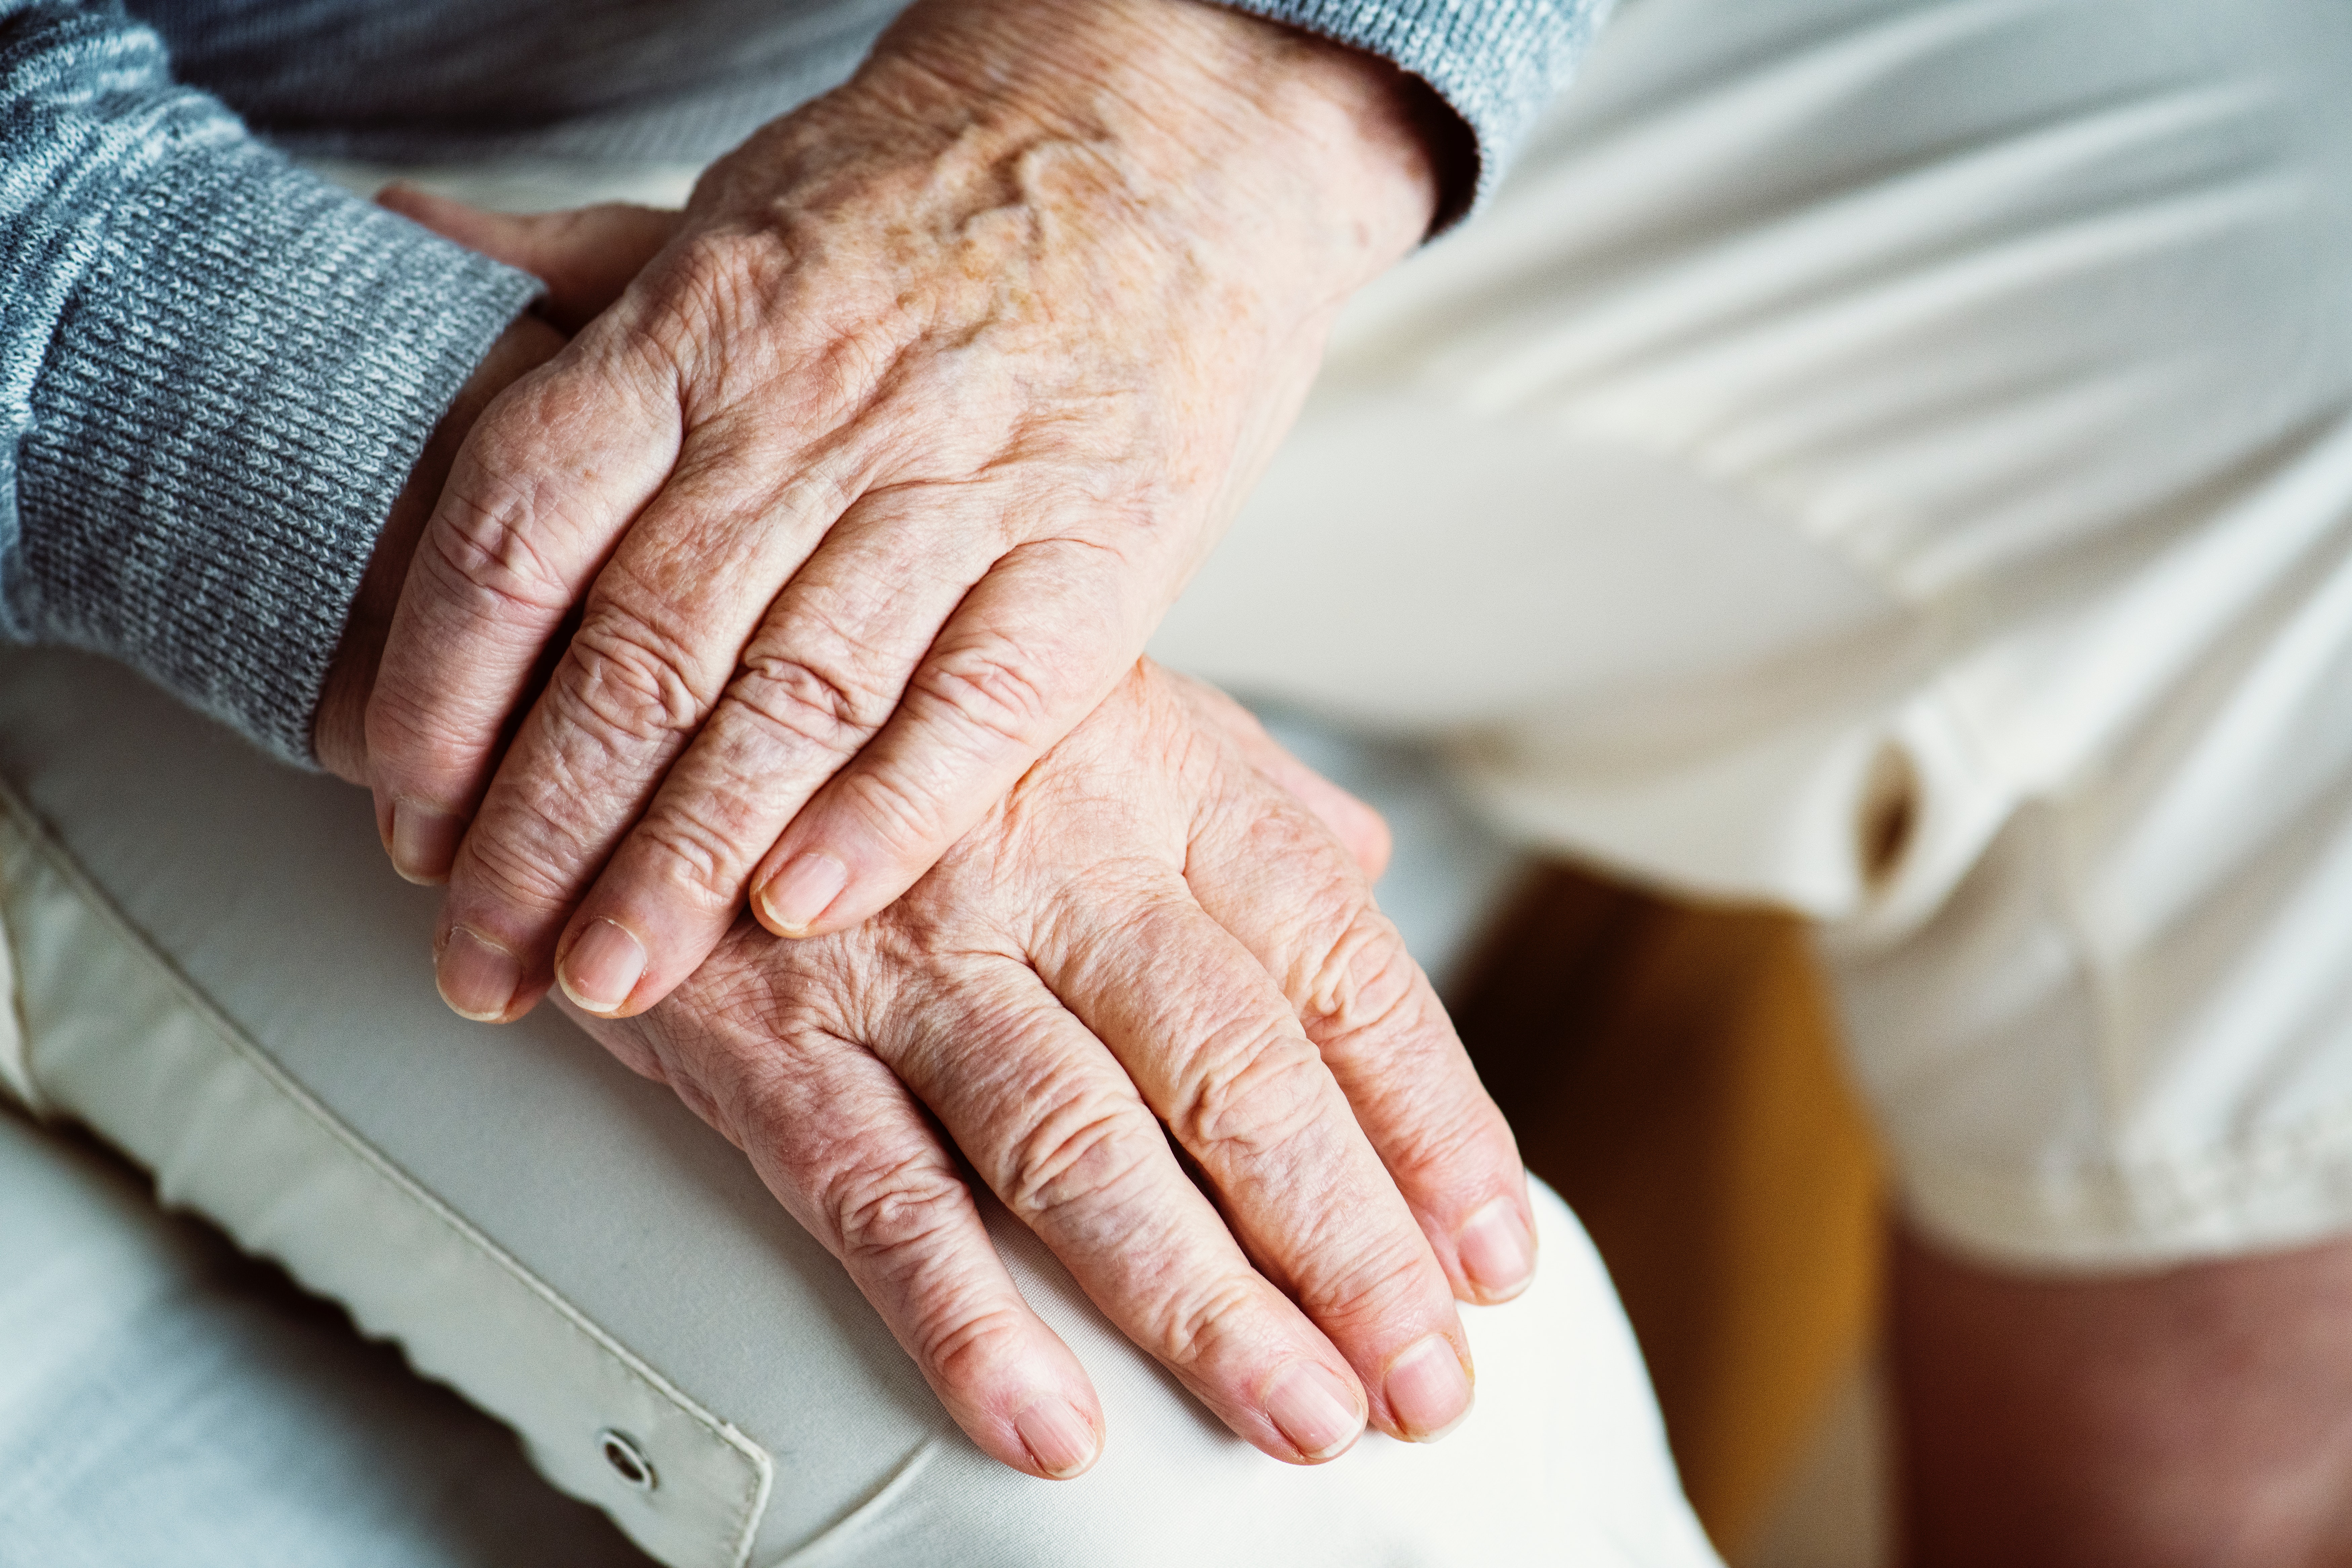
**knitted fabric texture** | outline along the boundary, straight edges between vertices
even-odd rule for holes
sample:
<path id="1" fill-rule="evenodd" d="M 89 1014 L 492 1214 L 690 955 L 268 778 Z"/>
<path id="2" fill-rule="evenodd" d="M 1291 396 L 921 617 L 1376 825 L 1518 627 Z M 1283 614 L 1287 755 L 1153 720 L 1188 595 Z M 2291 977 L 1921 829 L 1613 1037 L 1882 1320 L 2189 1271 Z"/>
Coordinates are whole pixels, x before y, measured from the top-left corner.
<path id="1" fill-rule="evenodd" d="M 129 663 L 288 761 L 310 762 L 310 721 L 373 543 L 428 434 L 471 370 L 538 288 L 534 281 L 328 186 L 253 140 L 215 98 L 172 84 L 159 38 L 104 7 L 0 4 L 0 631 L 16 640 L 92 647 Z"/>

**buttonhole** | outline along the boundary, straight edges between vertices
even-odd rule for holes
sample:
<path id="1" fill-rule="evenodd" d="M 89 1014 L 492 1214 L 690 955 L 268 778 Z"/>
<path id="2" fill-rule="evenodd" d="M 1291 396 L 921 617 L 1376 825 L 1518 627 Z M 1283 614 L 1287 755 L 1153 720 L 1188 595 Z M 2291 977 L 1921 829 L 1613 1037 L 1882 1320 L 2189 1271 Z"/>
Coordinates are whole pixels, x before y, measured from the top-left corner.
<path id="1" fill-rule="evenodd" d="M 631 1436 L 615 1429 L 606 1428 L 597 1436 L 600 1450 L 609 1466 L 629 1487 L 641 1491 L 651 1491 L 657 1484 L 656 1474 L 650 1461 Z"/>
<path id="2" fill-rule="evenodd" d="M 1883 743 L 1873 759 L 1865 782 L 1857 824 L 1857 847 L 1865 882 L 1873 891 L 1883 891 L 1896 877 L 1916 835 L 1920 808 L 1921 784 L 1916 765 L 1906 748 L 1892 741 Z"/>

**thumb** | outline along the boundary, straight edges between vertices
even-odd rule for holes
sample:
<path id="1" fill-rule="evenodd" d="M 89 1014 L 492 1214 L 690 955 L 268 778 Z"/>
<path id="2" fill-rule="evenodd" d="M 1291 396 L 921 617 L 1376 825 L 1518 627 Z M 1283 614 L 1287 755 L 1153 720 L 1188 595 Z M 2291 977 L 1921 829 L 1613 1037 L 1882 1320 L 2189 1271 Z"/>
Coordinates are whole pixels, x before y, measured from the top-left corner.
<path id="1" fill-rule="evenodd" d="M 563 331 L 574 331 L 614 302 L 631 281 L 676 233 L 681 213 L 625 204 L 606 204 L 535 215 L 503 215 L 396 181 L 376 195 L 376 203 L 455 242 L 538 277 L 549 289 L 539 312 Z"/>

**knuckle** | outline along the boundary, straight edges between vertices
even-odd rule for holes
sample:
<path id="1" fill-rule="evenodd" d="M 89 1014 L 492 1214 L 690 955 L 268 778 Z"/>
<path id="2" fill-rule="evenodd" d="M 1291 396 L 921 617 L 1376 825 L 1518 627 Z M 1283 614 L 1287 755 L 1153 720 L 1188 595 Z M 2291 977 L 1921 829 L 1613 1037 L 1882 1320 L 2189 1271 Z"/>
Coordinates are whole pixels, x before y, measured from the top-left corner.
<path id="1" fill-rule="evenodd" d="M 1193 1368 L 1220 1360 L 1222 1347 L 1236 1340 L 1255 1337 L 1245 1325 L 1253 1323 L 1264 1300 L 1260 1287 L 1252 1279 L 1236 1275 L 1222 1274 L 1203 1279 L 1189 1279 L 1167 1294 L 1146 1319 L 1146 1331 L 1167 1363 L 1179 1368 Z"/>
<path id="2" fill-rule="evenodd" d="M 1398 1177 L 1421 1186 L 1469 1184 L 1483 1187 L 1498 1167 L 1517 1168 L 1517 1153 L 1500 1111 L 1482 1089 L 1448 1018 L 1391 923 L 1368 908 L 1352 921 L 1318 971 L 1300 1010 L 1325 1061 L 1344 1077 L 1357 1113 L 1382 1128 L 1382 1156 Z"/>
<path id="3" fill-rule="evenodd" d="M 1348 914 L 1310 970 L 1297 1005 L 1310 1036 L 1327 1047 L 1420 1021 L 1413 1016 L 1426 996 L 1419 969 L 1392 924 L 1372 906 L 1360 903 Z"/>
<path id="4" fill-rule="evenodd" d="M 1303 1137 L 1332 1104 L 1332 1083 L 1317 1049 L 1288 1027 L 1270 1024 L 1231 1032 L 1202 1051 L 1178 1086 L 1168 1121 L 1179 1142 L 1200 1157 L 1262 1157 Z"/>
<path id="5" fill-rule="evenodd" d="M 809 752 L 816 751 L 829 773 L 856 752 L 870 724 L 852 688 L 803 665 L 760 660 L 720 696 L 685 760 L 656 798 L 632 836 L 633 867 L 714 910 L 740 899 L 754 861 L 768 850 L 783 817 L 812 785 Z M 639 745 L 691 726 L 668 727 L 687 713 L 649 692 L 655 681 L 675 685 L 677 676 L 649 675 L 641 658 L 633 712 L 607 711 L 599 721 L 612 734 L 626 734 Z"/>
<path id="6" fill-rule="evenodd" d="M 1015 1306 L 992 1290 L 976 1294 L 956 1259 L 959 1236 L 979 1225 L 978 1213 L 961 1176 L 943 1161 L 917 1157 L 855 1165 L 834 1173 L 823 1200 L 845 1262 L 869 1279 L 877 1279 L 907 1290 L 904 1329 L 918 1357 L 950 1386 L 971 1386 L 1015 1357 L 1027 1337 L 1027 1324 Z"/>
<path id="7" fill-rule="evenodd" d="M 747 677 L 738 681 L 730 697 L 753 719 L 773 733 L 803 742 L 840 757 L 852 753 L 877 729 L 888 711 L 888 699 L 863 685 L 845 668 L 827 668 L 821 661 L 753 650 L 745 659 Z"/>
<path id="8" fill-rule="evenodd" d="M 690 805 L 664 802 L 649 812 L 632 832 L 632 875 L 650 873 L 650 879 L 672 890 L 685 894 L 704 912 L 718 912 L 732 907 L 749 876 L 751 856 L 764 852 L 765 844 L 752 847 L 723 823 L 714 821 Z"/>
<path id="9" fill-rule="evenodd" d="M 483 619 L 500 624 L 519 615 L 536 618 L 562 612 L 571 597 L 562 573 L 534 541 L 541 511 L 525 489 L 470 468 L 461 479 L 454 479 L 446 490 L 422 552 L 426 582 Z"/>
<path id="10" fill-rule="evenodd" d="M 1053 723 L 1058 706 L 1056 688 L 1045 664 L 1008 643 L 993 641 L 987 645 L 960 649 L 929 661 L 917 676 L 913 694 L 953 716 L 961 724 L 1020 748 L 1039 752 L 1054 739 Z"/>
<path id="11" fill-rule="evenodd" d="M 1418 1095 L 1412 1114 L 1399 1118 L 1385 1141 L 1384 1156 L 1395 1177 L 1424 1196 L 1464 1203 L 1492 1189 L 1498 1177 L 1515 1179 L 1519 1166 L 1515 1142 L 1499 1110 L 1481 1090 L 1452 1095 Z"/>
<path id="12" fill-rule="evenodd" d="M 1253 820 L 1241 842 L 1253 863 L 1285 868 L 1287 908 L 1276 931 L 1285 958 L 1279 966 L 1283 988 L 1311 1038 L 1323 1047 L 1394 1021 L 1424 990 L 1419 968 L 1394 926 L 1380 910 L 1353 865 L 1343 863 L 1339 847 L 1294 812 L 1269 812 Z"/>
<path id="13" fill-rule="evenodd" d="M 950 1388 L 976 1388 L 992 1381 L 991 1373 L 1026 1360 L 1022 1352 L 1029 1338 L 1028 1321 L 1010 1302 L 997 1301 L 978 1310 L 960 1291 L 942 1291 L 919 1304 L 919 1313 L 908 1329 L 918 1354 Z"/>
<path id="14" fill-rule="evenodd" d="M 699 693 L 699 661 L 683 642 L 615 605 L 593 606 L 572 642 L 551 689 L 563 717 L 581 730 L 610 744 L 634 750 L 688 734 L 698 725 L 709 705 Z"/>
<path id="15" fill-rule="evenodd" d="M 898 1277 L 916 1268 L 973 1214 L 969 1192 L 953 1171 L 930 1161 L 856 1165 L 835 1174 L 824 1201 L 845 1258 L 877 1268 L 887 1277 Z"/>
<path id="16" fill-rule="evenodd" d="M 371 763 L 379 780 L 397 786 L 401 782 L 463 777 L 485 766 L 503 716 L 470 703 L 457 703 L 453 713 L 446 690 L 429 688 L 404 670 L 384 669 L 372 693 L 364 722 Z"/>
<path id="17" fill-rule="evenodd" d="M 1138 1099 L 1087 1089 L 1070 1096 L 1034 1120 L 1034 1126 L 1013 1139 L 1003 1153 L 1004 1168 L 999 1191 L 1009 1210 L 1027 1222 L 1055 1213 L 1066 1216 L 1089 1209 L 1115 1209 L 1130 1191 L 1142 1185 L 1150 1162 L 1165 1156 L 1165 1143 L 1157 1123 Z"/>
<path id="18" fill-rule="evenodd" d="M 1349 1247 L 1316 1248 L 1309 1265 L 1295 1284 L 1300 1305 L 1318 1322 L 1340 1330 L 1393 1316 L 1400 1302 L 1434 1301 L 1446 1296 L 1442 1278 L 1417 1229 L 1398 1228 L 1370 1238 L 1354 1238 Z"/>
<path id="19" fill-rule="evenodd" d="M 916 793 L 909 781 L 885 768 L 852 768 L 840 777 L 845 803 L 873 836 L 905 853 L 919 847 L 944 843 L 948 836 L 945 826 L 950 801 Z M 942 779 L 940 788 L 951 787 Z"/>
<path id="20" fill-rule="evenodd" d="M 562 792 L 549 792 L 547 796 L 519 801 L 481 820 L 468 835 L 463 853 L 466 885 L 476 896 L 539 917 L 550 917 L 569 908 L 582 889 L 583 868 L 601 858 L 593 826 L 575 818 Z"/>

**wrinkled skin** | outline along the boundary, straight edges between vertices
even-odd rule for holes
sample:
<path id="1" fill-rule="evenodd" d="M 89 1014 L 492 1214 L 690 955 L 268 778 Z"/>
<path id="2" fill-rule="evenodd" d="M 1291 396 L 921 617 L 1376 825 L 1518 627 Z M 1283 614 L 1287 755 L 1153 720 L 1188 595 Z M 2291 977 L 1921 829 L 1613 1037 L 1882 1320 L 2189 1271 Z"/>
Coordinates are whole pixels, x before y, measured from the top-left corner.
<path id="1" fill-rule="evenodd" d="M 576 1017 L 626 1063 L 664 1081 L 747 1152 L 778 1199 L 843 1261 L 963 1427 L 992 1455 L 1039 1474 L 1083 1467 L 1102 1419 L 1082 1370 L 1016 1293 L 927 1106 L 984 1183 L 1051 1247 L 1120 1330 L 1171 1371 L 1235 1432 L 1276 1458 L 1307 1462 L 1343 1452 L 1363 1418 L 1407 1438 L 1439 1436 L 1469 1410 L 1470 1358 L 1451 1299 L 1496 1300 L 1523 1284 L 1533 1231 L 1516 1148 L 1424 979 L 1372 904 L 1356 856 L 1275 780 L 1305 774 L 1224 698 L 1141 665 L 893 908 L 845 934 L 782 942 L 746 918 L 669 1000 L 632 1021 Z M 1071 1458 L 1047 1453 L 1022 1414 L 1050 1399 L 1076 1413 Z M 1377 819 L 1317 780 L 1331 814 L 1377 842 Z M 1198 1165 L 1218 1206 L 1193 1186 L 1168 1145 L 1171 1137 Z M 1319 1412 L 1291 1381 L 1305 1375 L 1331 1391 Z"/>
<path id="2" fill-rule="evenodd" d="M 484 1020 L 519 1017 L 558 979 L 585 1009 L 623 1017 L 651 1006 L 699 964 L 744 909 L 788 936 L 840 931 L 896 899 L 1114 687 L 1225 523 L 1297 410 L 1339 304 L 1423 236 L 1438 190 L 1413 86 L 1381 62 L 1192 0 L 926 0 L 898 22 L 853 81 L 767 128 L 706 174 L 682 219 L 609 208 L 532 233 L 524 259 L 557 285 L 551 313 L 578 337 L 494 405 L 467 437 L 415 558 L 366 720 L 382 832 L 404 875 L 449 883 L 439 980 L 453 1007 Z M 494 254 L 517 237 L 418 195 L 390 203 Z M 553 677 L 528 701 L 549 651 Z"/>
<path id="3" fill-rule="evenodd" d="M 853 85 L 772 128 L 707 177 L 685 216 L 614 206 L 518 221 L 398 191 L 386 204 L 547 279 L 546 321 L 518 321 L 435 435 L 369 575 L 316 724 L 321 759 L 376 791 L 388 848 L 409 875 L 452 878 L 436 950 L 444 994 L 478 1017 L 519 1016 L 589 931 L 624 931 L 640 963 L 621 998 L 574 984 L 585 1026 L 742 1146 L 782 1202 L 845 1262 L 960 1423 L 991 1455 L 1039 1476 L 1083 1470 L 1105 1436 L 1085 1373 L 1011 1288 L 942 1132 L 1122 1328 L 1250 1442 L 1293 1462 L 1341 1453 L 1368 1418 L 1400 1436 L 1436 1436 L 1468 1411 L 1471 1368 L 1452 1300 L 1503 1300 L 1532 1273 L 1532 1225 L 1517 1152 L 1426 984 L 1369 898 L 1385 835 L 1371 814 L 1285 756 L 1234 707 L 1133 657 L 1289 419 L 1339 300 L 1421 235 L 1431 201 L 1423 142 L 1397 119 L 1391 72 L 1222 10 L 1168 0 L 919 6 Z M 856 873 L 817 920 L 740 911 L 801 842 L 841 853 Z"/>
<path id="4" fill-rule="evenodd" d="M 1377 816 L 1287 756 L 1229 700 L 1144 663 L 1013 788 L 904 900 L 847 933 L 788 942 L 740 920 L 698 973 L 653 1010 L 626 1021 L 572 1015 L 631 1068 L 662 1081 L 745 1152 L 782 1205 L 841 1259 L 959 1423 L 992 1456 L 1036 1476 L 1068 1477 L 1090 1465 L 1105 1436 L 1099 1404 L 1075 1357 L 1022 1300 L 987 1237 L 953 1150 L 1051 1248 L 1116 1324 L 1249 1442 L 1282 1460 L 1318 1463 L 1345 1451 L 1367 1419 L 1407 1439 L 1439 1436 L 1468 1413 L 1473 1372 L 1453 1300 L 1501 1300 L 1523 1288 L 1533 1268 L 1531 1215 L 1516 1147 L 1427 984 L 1369 896 L 1387 840 Z M 320 718 L 322 755 L 363 782 L 366 758 L 350 749 L 365 681 L 342 679 Z M 1180 1166 L 1171 1138 L 1195 1162 L 1214 1205 Z"/>
<path id="5" fill-rule="evenodd" d="M 1287 756 L 1228 700 L 1143 664 L 1005 795 L 908 895 L 877 918 L 832 937 L 787 942 L 740 919 L 698 973 L 653 1010 L 626 1021 L 573 1016 L 635 1068 L 659 1078 L 746 1152 L 782 1205 L 840 1258 L 959 1422 L 989 1454 L 1036 1476 L 1077 1474 L 1105 1440 L 1098 1402 L 1070 1352 L 1020 1300 L 988 1239 L 943 1130 L 1013 1214 L 1034 1228 L 1122 1330 L 1166 1364 L 1237 1433 L 1280 1459 L 1318 1462 L 1345 1450 L 1367 1417 L 1402 1437 L 1437 1436 L 1468 1410 L 1470 1361 L 1450 1299 L 1498 1301 L 1523 1289 L 1534 1268 L 1532 1219 L 1516 1147 L 1429 987 L 1370 898 L 1388 842 L 1377 816 Z M 414 542 L 467 419 L 561 345 L 552 330 L 526 318 L 490 353 L 429 444 L 373 563 L 315 722 L 320 759 L 344 778 L 371 782 L 362 723 L 374 658 Z M 1215 1207 L 1180 1167 L 1162 1124 L 1197 1164 Z"/>

